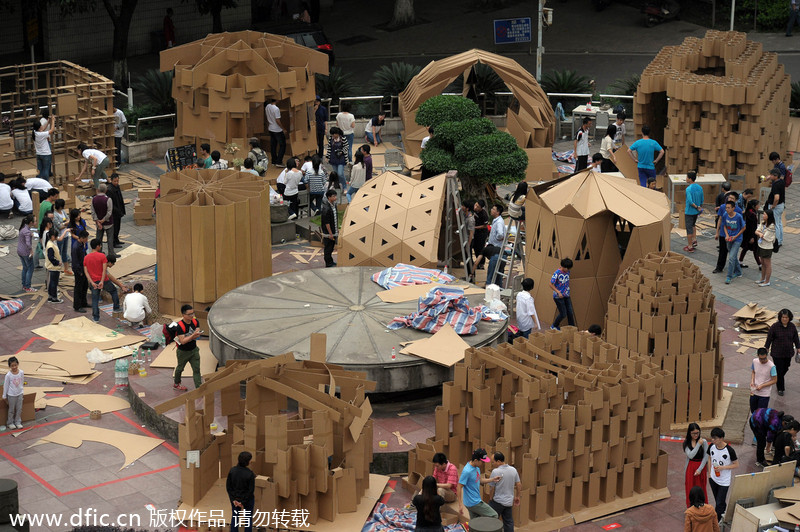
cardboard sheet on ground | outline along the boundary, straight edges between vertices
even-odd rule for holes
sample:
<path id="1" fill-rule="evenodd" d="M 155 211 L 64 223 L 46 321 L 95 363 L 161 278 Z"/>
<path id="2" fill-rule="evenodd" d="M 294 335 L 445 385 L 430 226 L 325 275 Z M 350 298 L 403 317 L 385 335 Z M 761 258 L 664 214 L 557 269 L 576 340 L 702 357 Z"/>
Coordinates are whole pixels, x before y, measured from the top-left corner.
<path id="1" fill-rule="evenodd" d="M 215 373 L 218 360 L 211 351 L 209 341 L 207 340 L 198 340 L 197 343 L 200 353 L 201 362 L 200 366 L 202 375 L 206 375 Z M 175 368 L 177 361 L 177 357 L 176 353 L 177 345 L 173 343 L 164 349 L 152 363 L 150 367 L 163 368 Z M 188 364 L 184 371 L 184 375 L 192 373 Z"/>
<path id="2" fill-rule="evenodd" d="M 755 317 L 758 311 L 758 304 L 754 302 L 751 302 L 746 305 L 733 314 L 733 318 L 751 319 Z"/>
<path id="3" fill-rule="evenodd" d="M 130 403 L 123 398 L 111 395 L 99 394 L 76 394 L 66 398 L 57 398 L 60 399 L 68 399 L 61 406 L 65 406 L 69 401 L 73 401 L 90 411 L 98 410 L 102 413 L 107 413 L 119 410 L 123 410 L 130 407 Z M 49 398 L 47 404 L 52 404 Z"/>
<path id="4" fill-rule="evenodd" d="M 62 408 L 72 401 L 72 397 L 55 397 L 51 398 L 46 398 L 46 406 L 51 406 L 55 407 Z"/>
<path id="5" fill-rule="evenodd" d="M 449 324 L 445 324 L 441 329 L 429 338 L 415 341 L 403 348 L 399 353 L 414 355 L 443 366 L 450 367 L 464 358 L 464 351 L 470 347 L 454 330 Z"/>
<path id="6" fill-rule="evenodd" d="M 94 364 L 89 363 L 85 356 L 77 352 L 63 352 L 59 351 L 38 353 L 23 351 L 15 355 L 19 360 L 23 370 L 31 369 L 33 365 L 38 364 L 38 368 L 29 372 L 26 371 L 26 375 L 70 376 L 87 375 L 94 371 Z M 0 357 L 0 365 L 8 359 L 10 357 Z"/>
<path id="7" fill-rule="evenodd" d="M 800 503 L 795 503 L 794 505 L 783 508 L 774 512 L 775 517 L 781 522 L 784 523 L 800 524 Z"/>
<path id="8" fill-rule="evenodd" d="M 66 320 L 54 325 L 48 325 L 32 330 L 32 332 L 54 342 L 61 340 L 72 342 L 105 342 L 113 338 L 113 331 L 107 327 L 94 322 L 90 319 L 86 317 L 80 317 Z"/>
<path id="9" fill-rule="evenodd" d="M 115 266 L 111 267 L 109 271 L 118 279 L 123 277 L 153 266 L 156 264 L 156 255 L 151 255 L 140 253 L 132 253 L 118 260 Z"/>
<path id="10" fill-rule="evenodd" d="M 160 445 L 165 440 L 108 429 L 75 423 L 70 423 L 41 438 L 35 443 L 31 447 L 47 443 L 54 443 L 77 448 L 85 441 L 93 441 L 114 446 L 124 454 L 124 462 L 120 470 L 129 465 Z"/>
<path id="11" fill-rule="evenodd" d="M 450 288 L 462 288 L 465 295 L 476 294 L 483 294 L 486 290 L 476 287 L 470 287 L 466 285 L 450 284 L 446 285 L 442 285 L 438 283 L 423 284 L 404 286 L 393 288 L 389 290 L 385 290 L 377 294 L 382 301 L 389 303 L 396 303 L 410 301 L 414 301 L 421 297 L 424 297 L 429 290 L 437 286 L 446 286 Z"/>
<path id="12" fill-rule="evenodd" d="M 119 259 L 127 257 L 134 254 L 140 254 L 156 256 L 156 249 L 143 246 L 136 244 L 132 244 L 116 252 L 118 259 L 117 265 L 119 265 Z M 118 266 L 114 266 L 115 269 Z"/>
<path id="13" fill-rule="evenodd" d="M 782 501 L 787 503 L 792 502 L 800 501 L 800 485 L 796 485 L 794 486 L 777 490 L 774 493 L 775 498 Z"/>
<path id="14" fill-rule="evenodd" d="M 132 335 L 120 335 L 122 336 L 110 337 L 104 341 L 88 342 L 74 342 L 62 340 L 56 341 L 50 346 L 52 350 L 68 352 L 69 351 L 79 352 L 84 356 L 91 350 L 96 348 L 106 352 L 119 347 L 130 346 L 146 341 L 147 337 Z M 131 353 L 120 353 L 112 354 L 112 359 L 120 358 L 128 355 Z"/>

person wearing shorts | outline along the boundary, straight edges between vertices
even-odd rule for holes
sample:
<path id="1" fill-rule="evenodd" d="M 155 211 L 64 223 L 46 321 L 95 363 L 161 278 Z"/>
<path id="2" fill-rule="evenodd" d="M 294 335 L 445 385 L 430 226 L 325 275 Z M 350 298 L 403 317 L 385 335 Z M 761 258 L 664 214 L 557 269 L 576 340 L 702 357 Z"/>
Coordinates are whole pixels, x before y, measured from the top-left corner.
<path id="1" fill-rule="evenodd" d="M 688 185 L 686 191 L 686 203 L 684 212 L 687 241 L 687 245 L 683 249 L 688 252 L 694 252 L 697 246 L 696 229 L 696 223 L 698 215 L 702 213 L 702 207 L 704 199 L 704 195 L 702 187 L 695 182 L 697 175 L 695 171 L 689 171 L 686 178 Z"/>

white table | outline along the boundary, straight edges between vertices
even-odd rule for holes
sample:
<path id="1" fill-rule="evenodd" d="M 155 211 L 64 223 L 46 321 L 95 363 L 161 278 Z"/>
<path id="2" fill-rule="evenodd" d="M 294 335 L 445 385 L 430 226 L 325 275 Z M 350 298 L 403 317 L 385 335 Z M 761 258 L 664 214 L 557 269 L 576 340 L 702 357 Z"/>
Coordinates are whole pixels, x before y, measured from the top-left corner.
<path id="1" fill-rule="evenodd" d="M 669 174 L 670 195 L 671 205 L 671 212 L 674 212 L 675 208 L 675 187 L 687 187 L 688 185 L 686 174 Z M 702 185 L 720 185 L 726 182 L 727 180 L 723 174 L 698 174 L 695 183 Z"/>
<path id="2" fill-rule="evenodd" d="M 616 119 L 616 115 L 614 115 L 612 121 L 611 108 L 603 110 L 598 106 L 592 106 L 590 110 L 586 105 L 580 105 L 572 110 L 572 138 L 574 139 L 576 132 L 575 126 L 576 120 L 588 117 L 595 121 L 598 113 L 609 114 L 609 125 Z"/>

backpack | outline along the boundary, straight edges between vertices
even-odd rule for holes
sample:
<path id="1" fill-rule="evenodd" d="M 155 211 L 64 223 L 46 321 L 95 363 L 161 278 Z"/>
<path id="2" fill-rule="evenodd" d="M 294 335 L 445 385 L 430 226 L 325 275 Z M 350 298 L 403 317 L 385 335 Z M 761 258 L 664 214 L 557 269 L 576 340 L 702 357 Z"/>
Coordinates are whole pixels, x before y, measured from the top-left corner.
<path id="1" fill-rule="evenodd" d="M 253 148 L 252 153 L 256 156 L 256 160 L 254 162 L 254 166 L 259 168 L 255 168 L 259 173 L 259 175 L 263 176 L 268 168 L 268 159 L 266 154 L 262 148 Z"/>
<path id="2" fill-rule="evenodd" d="M 785 187 L 789 187 L 792 183 L 793 174 L 791 169 L 787 167 L 784 178 L 785 183 Z"/>
<path id="3" fill-rule="evenodd" d="M 173 324 L 164 324 L 162 328 L 162 332 L 165 341 L 165 345 L 170 345 L 175 339 L 178 334 L 179 327 L 181 331 L 180 335 L 187 334 L 187 328 L 185 324 L 182 319 L 176 322 L 174 327 L 170 326 Z M 198 325 L 194 319 L 193 324 L 196 328 Z"/>

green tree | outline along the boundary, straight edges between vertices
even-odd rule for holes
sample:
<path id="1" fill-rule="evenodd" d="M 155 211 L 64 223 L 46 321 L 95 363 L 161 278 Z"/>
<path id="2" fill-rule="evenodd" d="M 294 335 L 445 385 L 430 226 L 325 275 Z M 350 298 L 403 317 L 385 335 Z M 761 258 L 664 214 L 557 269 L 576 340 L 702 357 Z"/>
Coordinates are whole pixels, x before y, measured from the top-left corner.
<path id="1" fill-rule="evenodd" d="M 417 124 L 434 127 L 436 133 L 421 153 L 421 159 L 428 170 L 439 173 L 454 169 L 458 170 L 464 197 L 481 198 L 486 196 L 485 184 L 503 184 L 516 183 L 524 178 L 528 163 L 527 154 L 517 144 L 515 139 L 509 133 L 498 131 L 489 119 L 480 117 L 480 110 L 475 102 L 461 96 L 441 95 L 426 100 L 420 107 L 416 116 Z"/>
<path id="2" fill-rule="evenodd" d="M 235 0 L 194 0 L 198 11 L 201 15 L 212 14 L 212 33 L 222 33 L 223 29 L 221 15 L 222 8 L 234 8 L 238 6 Z M 183 3 L 193 1 L 191 0 L 181 0 Z"/>

